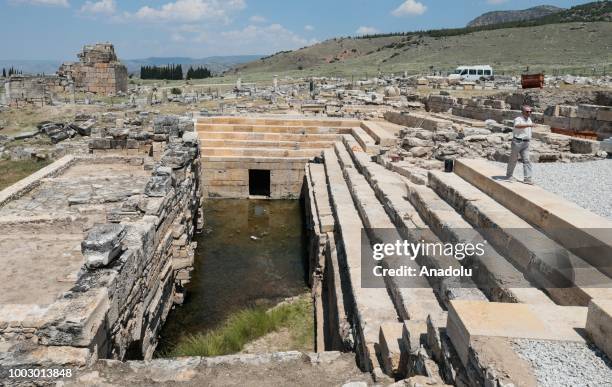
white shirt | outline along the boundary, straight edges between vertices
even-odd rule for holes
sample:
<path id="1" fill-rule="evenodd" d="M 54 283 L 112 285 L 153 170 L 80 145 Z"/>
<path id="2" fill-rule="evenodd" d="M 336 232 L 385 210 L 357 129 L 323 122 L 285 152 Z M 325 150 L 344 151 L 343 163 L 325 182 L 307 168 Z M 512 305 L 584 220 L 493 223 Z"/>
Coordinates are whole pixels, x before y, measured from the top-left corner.
<path id="1" fill-rule="evenodd" d="M 524 128 L 517 128 L 517 126 L 526 125 L 532 125 L 532 121 L 530 117 L 526 118 L 522 115 L 515 118 L 514 123 L 513 136 L 520 139 L 531 139 L 532 131 L 532 127 Z"/>

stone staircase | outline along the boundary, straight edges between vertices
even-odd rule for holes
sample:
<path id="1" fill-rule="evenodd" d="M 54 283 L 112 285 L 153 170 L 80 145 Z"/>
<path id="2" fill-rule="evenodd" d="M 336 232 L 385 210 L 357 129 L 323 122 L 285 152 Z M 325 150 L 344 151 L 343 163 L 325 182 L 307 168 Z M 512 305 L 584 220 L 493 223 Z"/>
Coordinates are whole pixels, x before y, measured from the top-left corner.
<path id="1" fill-rule="evenodd" d="M 295 118 L 282 116 L 234 117 L 216 116 L 196 118 L 196 129 L 200 142 L 203 165 L 203 189 L 205 197 L 247 198 L 253 196 L 250 187 L 249 170 L 270 170 L 270 188 L 269 197 L 275 199 L 299 197 L 303 179 L 304 165 L 310 159 L 322 156 L 323 150 L 331 148 L 346 135 L 353 135 L 364 148 L 375 154 L 379 149 L 380 141 L 389 145 L 392 135 L 380 128 L 364 126 L 359 121 L 334 119 L 314 119 L 301 116 Z M 375 138 L 368 133 L 375 134 Z"/>
<path id="2" fill-rule="evenodd" d="M 334 251 L 326 265 L 333 269 L 336 283 L 333 291 L 338 302 L 333 319 L 346 318 L 352 325 L 355 349 L 362 369 L 372 372 L 376 380 L 423 375 L 438 383 L 480 385 L 487 383 L 533 383 L 546 367 L 528 363 L 518 353 L 513 340 L 545 340 L 562 349 L 568 342 L 588 349 L 589 333 L 587 319 L 610 319 L 610 311 L 588 313 L 587 307 L 594 299 L 607 306 L 612 299 L 609 254 L 612 223 L 537 187 L 495 181 L 492 177 L 501 174 L 483 160 L 458 160 L 455 173 L 431 171 L 422 186 L 374 161 L 366 143 L 359 138 L 368 131 L 363 130 L 341 135 L 342 139 L 323 151 L 325 171 L 312 164 L 306 166 L 307 173 L 314 175 L 326 174 L 328 195 L 314 199 L 328 202 L 315 205 L 332 209 L 333 225 L 328 228 Z M 402 277 L 366 278 L 363 273 L 372 271 L 377 263 L 371 259 L 374 243 L 390 243 L 400 240 L 450 243 L 467 242 L 484 244 L 484 255 L 458 260 L 434 253 L 420 255 L 413 261 L 394 256 L 387 257 L 379 264 L 386 269 L 413 267 L 473 269 L 473 276 L 459 283 L 456 278 L 435 277 L 423 278 Z M 606 347 L 602 339 L 594 339 L 597 346 Z M 504 358 L 496 358 L 498 349 L 505 352 Z M 320 215 L 329 224 L 328 213 Z"/>

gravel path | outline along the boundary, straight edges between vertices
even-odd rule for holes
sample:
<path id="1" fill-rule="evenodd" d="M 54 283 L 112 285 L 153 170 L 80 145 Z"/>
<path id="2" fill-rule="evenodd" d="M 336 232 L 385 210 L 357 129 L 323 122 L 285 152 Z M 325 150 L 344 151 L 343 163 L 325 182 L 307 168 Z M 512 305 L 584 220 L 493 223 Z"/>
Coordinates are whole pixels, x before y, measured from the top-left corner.
<path id="1" fill-rule="evenodd" d="M 612 219 L 612 159 L 575 163 L 533 163 L 533 179 L 535 184 L 602 216 Z M 515 170 L 515 177 L 522 181 L 523 168 L 521 163 L 517 163 Z M 506 164 L 497 163 L 501 168 L 506 169 Z"/>
<path id="2" fill-rule="evenodd" d="M 512 341 L 514 348 L 520 356 L 532 365 L 539 385 L 543 387 L 550 387 L 571 386 L 576 387 L 587 386 L 591 387 L 612 386 L 612 364 L 603 353 L 596 348 L 582 343 L 546 341 L 523 339 L 517 339 Z"/>

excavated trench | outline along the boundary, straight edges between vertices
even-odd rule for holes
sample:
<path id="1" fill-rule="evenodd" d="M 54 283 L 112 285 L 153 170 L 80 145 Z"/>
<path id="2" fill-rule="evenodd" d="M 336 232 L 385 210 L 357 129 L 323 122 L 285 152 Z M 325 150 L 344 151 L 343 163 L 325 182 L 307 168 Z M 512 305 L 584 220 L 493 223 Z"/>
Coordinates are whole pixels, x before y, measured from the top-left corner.
<path id="1" fill-rule="evenodd" d="M 173 349 L 175 345 L 188 336 L 208 332 L 223 325 L 231 315 L 244 310 L 260 307 L 269 308 L 288 298 L 307 293 L 307 271 L 305 233 L 302 205 L 299 200 L 257 200 L 235 199 L 210 199 L 203 203 L 204 225 L 203 232 L 195 237 L 197 244 L 192 279 L 188 286 L 184 304 L 173 309 L 164 326 L 156 355 L 163 356 Z"/>

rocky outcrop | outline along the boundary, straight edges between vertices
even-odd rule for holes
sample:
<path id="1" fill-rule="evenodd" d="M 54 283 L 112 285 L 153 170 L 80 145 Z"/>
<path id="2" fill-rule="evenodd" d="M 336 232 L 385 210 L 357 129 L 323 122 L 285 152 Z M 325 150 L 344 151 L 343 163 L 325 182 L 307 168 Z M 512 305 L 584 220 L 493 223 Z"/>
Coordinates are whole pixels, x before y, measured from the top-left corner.
<path id="1" fill-rule="evenodd" d="M 466 26 L 471 27 L 475 27 L 505 23 L 520 21 L 531 20 L 550 15 L 561 11 L 564 9 L 555 6 L 543 5 L 522 10 L 506 11 L 494 11 L 485 13 L 469 22 Z"/>

